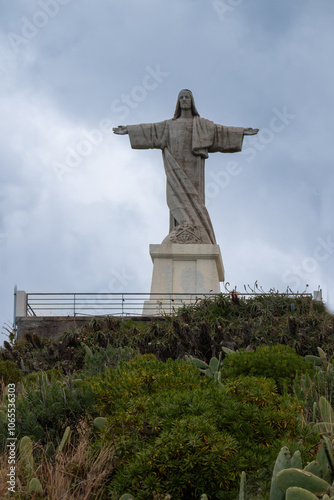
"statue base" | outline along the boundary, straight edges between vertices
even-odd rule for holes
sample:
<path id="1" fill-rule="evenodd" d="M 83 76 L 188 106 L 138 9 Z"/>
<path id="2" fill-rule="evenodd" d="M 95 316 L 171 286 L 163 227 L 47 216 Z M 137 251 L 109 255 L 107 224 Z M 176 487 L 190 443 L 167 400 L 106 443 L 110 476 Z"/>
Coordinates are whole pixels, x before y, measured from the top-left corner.
<path id="1" fill-rule="evenodd" d="M 168 314 L 172 313 L 184 304 L 194 303 L 197 298 L 202 298 L 209 293 L 220 293 L 220 282 L 224 280 L 224 269 L 219 245 L 207 244 L 150 244 L 150 253 L 153 263 L 153 272 L 150 297 L 144 304 L 143 311 L 144 315 Z"/>

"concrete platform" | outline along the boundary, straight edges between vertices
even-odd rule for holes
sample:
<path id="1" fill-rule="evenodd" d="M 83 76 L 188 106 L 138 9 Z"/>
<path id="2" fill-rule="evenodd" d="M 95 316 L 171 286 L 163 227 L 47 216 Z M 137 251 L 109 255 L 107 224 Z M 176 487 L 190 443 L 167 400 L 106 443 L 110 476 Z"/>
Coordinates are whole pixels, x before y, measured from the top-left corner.
<path id="1" fill-rule="evenodd" d="M 210 244 L 154 244 L 150 246 L 150 253 L 153 263 L 153 273 L 150 293 L 159 295 L 151 295 L 150 299 L 144 303 L 143 314 L 157 314 L 157 309 L 162 313 L 171 313 L 170 306 L 167 311 L 163 304 L 164 294 L 176 294 L 172 298 L 173 302 L 173 308 L 176 309 L 184 304 L 188 304 L 196 300 L 196 295 L 201 298 L 209 293 L 220 293 L 220 282 L 224 280 L 224 270 L 222 258 L 219 246 Z M 187 296 L 187 294 L 197 294 L 194 296 Z M 183 294 L 181 298 L 177 294 Z"/>

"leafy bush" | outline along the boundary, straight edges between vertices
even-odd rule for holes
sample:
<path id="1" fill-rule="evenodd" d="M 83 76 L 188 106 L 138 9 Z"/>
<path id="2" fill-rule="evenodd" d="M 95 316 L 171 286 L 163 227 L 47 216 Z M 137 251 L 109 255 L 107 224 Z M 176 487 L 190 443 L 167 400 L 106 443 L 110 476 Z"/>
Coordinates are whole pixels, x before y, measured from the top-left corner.
<path id="1" fill-rule="evenodd" d="M 87 384 L 80 383 L 80 385 L 70 379 L 56 380 L 54 376 L 49 381 L 45 373 L 41 372 L 38 377 L 36 385 L 29 384 L 25 391 L 17 397 L 16 408 L 16 429 L 18 438 L 26 435 L 35 441 L 39 441 L 44 445 L 50 438 L 55 445 L 59 443 L 67 426 L 76 427 L 82 418 L 94 409 L 95 398 L 93 392 Z"/>
<path id="2" fill-rule="evenodd" d="M 262 376 L 273 379 L 276 383 L 280 393 L 282 393 L 286 384 L 291 384 L 297 372 L 307 373 L 313 376 L 314 370 L 312 364 L 304 360 L 301 356 L 297 355 L 294 349 L 290 347 L 279 344 L 275 346 L 261 346 L 255 352 L 251 351 L 240 351 L 225 358 L 223 363 L 222 378 L 234 378 L 247 375 L 254 376 Z"/>
<path id="3" fill-rule="evenodd" d="M 110 369 L 91 380 L 91 384 L 101 409 L 108 419 L 108 428 L 102 440 L 111 440 L 118 449 L 119 462 L 109 486 L 110 494 L 116 496 L 129 491 L 139 500 L 153 498 L 155 493 L 170 493 L 173 498 L 198 498 L 204 491 L 213 498 L 229 499 L 237 497 L 238 480 L 243 469 L 253 474 L 261 468 L 266 471 L 282 445 L 282 439 L 290 440 L 300 435 L 299 417 L 301 404 L 292 397 L 278 395 L 273 380 L 251 377 L 226 381 L 221 388 L 211 377 L 203 377 L 195 366 L 182 360 L 160 362 L 151 355 L 139 356 L 115 369 Z M 308 442 L 311 447 L 315 445 L 317 438 L 312 435 Z"/>
<path id="4" fill-rule="evenodd" d="M 212 495 L 216 494 L 218 488 L 229 489 L 234 478 L 234 471 L 240 467 L 237 450 L 237 442 L 226 432 L 219 431 L 216 426 L 209 423 L 205 416 L 187 416 L 174 422 L 171 428 L 161 432 L 154 442 L 149 444 L 136 454 L 130 462 L 122 467 L 112 484 L 110 489 L 125 492 L 131 485 L 137 499 L 153 498 L 154 493 L 170 493 L 173 498 L 199 498 L 204 491 Z"/>
<path id="5" fill-rule="evenodd" d="M 25 434 L 37 441 L 34 451 L 36 471 L 48 498 L 60 498 L 69 491 L 82 498 L 90 494 L 97 497 L 117 499 L 127 490 L 138 500 L 153 498 L 199 498 L 204 491 L 212 500 L 237 498 L 240 473 L 246 470 L 249 498 L 269 498 L 271 472 L 277 453 L 284 444 L 292 453 L 299 448 L 305 464 L 315 459 L 319 437 L 314 428 L 306 423 L 321 418 L 315 402 L 321 394 L 334 401 L 334 376 L 331 372 L 315 370 L 295 354 L 317 354 L 318 344 L 333 357 L 334 318 L 319 304 L 306 297 L 283 297 L 277 294 L 261 295 L 244 301 L 235 293 L 197 302 L 194 306 L 181 308 L 174 316 L 147 322 L 129 320 L 125 321 L 110 317 L 94 319 L 84 327 L 64 334 L 61 339 L 42 339 L 34 334 L 27 335 L 24 340 L 0 347 L 0 361 L 10 361 L 3 373 L 8 374 L 7 367 L 20 367 L 27 376 L 17 389 L 17 438 Z M 208 361 L 214 356 L 218 358 L 222 345 L 236 349 L 260 346 L 255 353 L 242 351 L 225 359 L 221 386 L 211 377 L 202 376 L 197 368 L 179 360 L 186 354 Z M 54 467 L 55 450 L 68 424 L 73 432 L 71 442 L 61 460 L 57 455 L 58 467 Z M 0 449 L 7 435 L 6 407 L 0 414 Z M 6 469 L 7 457 L 5 451 L 0 458 L 0 469 Z M 284 389 L 293 379 L 294 398 Z M 131 359 L 136 351 L 155 354 Z M 63 489 L 52 493 L 55 483 L 63 485 Z M 97 430 L 93 425 L 94 421 L 106 423 Z M 24 485 L 17 495 L 26 495 Z M 92 468 L 91 463 L 93 458 L 100 457 Z M 275 346 L 277 342 L 293 347 Z M 101 480 L 94 490 L 96 477 Z M 76 372 L 72 377 L 62 375 Z"/>
<path id="6" fill-rule="evenodd" d="M 107 368 L 119 366 L 120 362 L 129 360 L 138 354 L 138 351 L 129 347 L 113 347 L 110 343 L 105 349 L 101 348 L 97 348 L 94 350 L 86 349 L 85 360 L 84 366 L 81 372 L 86 376 L 93 376 L 105 371 Z"/>
<path id="7" fill-rule="evenodd" d="M 53 368 L 61 369 L 64 373 L 69 374 L 82 369 L 85 357 L 83 342 L 94 351 L 100 348 L 107 349 L 110 344 L 113 348 L 133 348 L 142 354 L 151 353 L 164 362 L 169 358 L 180 359 L 186 354 L 208 361 L 214 356 L 218 357 L 222 345 L 240 350 L 249 346 L 284 344 L 294 347 L 299 355 L 317 354 L 317 346 L 321 345 L 326 352 L 333 356 L 334 316 L 325 311 L 323 304 L 312 300 L 307 296 L 291 297 L 274 293 L 264 295 L 256 284 L 253 291 L 257 294 L 245 301 L 236 293 L 198 300 L 196 304 L 180 308 L 174 316 L 147 322 L 120 319 L 108 316 L 93 319 L 83 327 L 66 332 L 59 339 L 41 338 L 35 334 L 26 334 L 22 340 L 16 341 L 11 346 L 7 341 L 0 350 L 0 360 L 15 362 L 25 374 Z"/>
<path id="8" fill-rule="evenodd" d="M 59 369 L 50 369 L 43 372 L 42 371 L 32 372 L 25 376 L 23 380 L 23 384 L 26 389 L 31 386 L 36 387 L 39 381 L 42 374 L 43 373 L 45 375 L 50 383 L 53 378 L 57 380 L 64 380 L 64 376 L 63 372 Z"/>
<path id="9" fill-rule="evenodd" d="M 5 361 L 0 361 L 0 382 L 2 378 L 3 380 L 5 385 L 8 385 L 8 383 L 17 383 L 21 380 L 23 376 L 23 372 L 18 368 L 17 367 L 16 363 L 7 360 Z"/>

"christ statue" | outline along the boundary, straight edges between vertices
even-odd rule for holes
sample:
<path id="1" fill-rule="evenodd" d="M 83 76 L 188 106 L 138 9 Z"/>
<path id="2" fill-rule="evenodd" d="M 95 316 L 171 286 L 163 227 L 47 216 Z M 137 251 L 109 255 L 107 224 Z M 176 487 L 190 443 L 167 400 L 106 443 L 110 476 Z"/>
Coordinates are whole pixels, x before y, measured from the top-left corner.
<path id="1" fill-rule="evenodd" d="M 217 152 L 232 153 L 241 151 L 244 135 L 257 135 L 258 129 L 224 126 L 200 117 L 195 105 L 191 90 L 185 89 L 179 93 L 173 118 L 156 123 L 120 126 L 113 129 L 115 134 L 124 135 L 128 133 L 132 149 L 146 149 L 153 148 L 162 150 L 163 161 L 167 180 L 167 202 L 170 212 L 170 231 L 162 243 L 191 243 L 216 244 L 215 236 L 209 214 L 205 206 L 205 196 L 204 165 L 209 153 Z"/>

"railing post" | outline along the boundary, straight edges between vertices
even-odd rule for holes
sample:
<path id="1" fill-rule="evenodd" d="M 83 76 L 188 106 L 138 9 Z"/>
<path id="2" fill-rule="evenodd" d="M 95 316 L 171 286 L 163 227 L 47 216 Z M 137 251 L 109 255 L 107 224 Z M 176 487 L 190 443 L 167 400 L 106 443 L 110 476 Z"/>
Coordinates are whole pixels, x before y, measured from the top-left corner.
<path id="1" fill-rule="evenodd" d="M 74 300 L 73 304 L 73 308 L 74 316 L 76 315 L 76 295 L 74 292 L 73 296 Z"/>
<path id="2" fill-rule="evenodd" d="M 14 303 L 13 320 L 13 331 L 16 339 L 16 331 L 17 333 L 16 324 L 16 301 L 17 295 L 16 297 L 17 291 L 17 287 L 15 284 L 14 289 Z"/>
<path id="3" fill-rule="evenodd" d="M 15 294 L 16 298 L 15 303 L 15 317 L 26 317 L 27 315 L 27 295 L 25 291 L 20 290 L 16 290 Z"/>
<path id="4" fill-rule="evenodd" d="M 122 316 L 124 316 L 124 306 L 123 301 L 124 303 L 123 293 L 121 294 L 122 308 Z"/>

